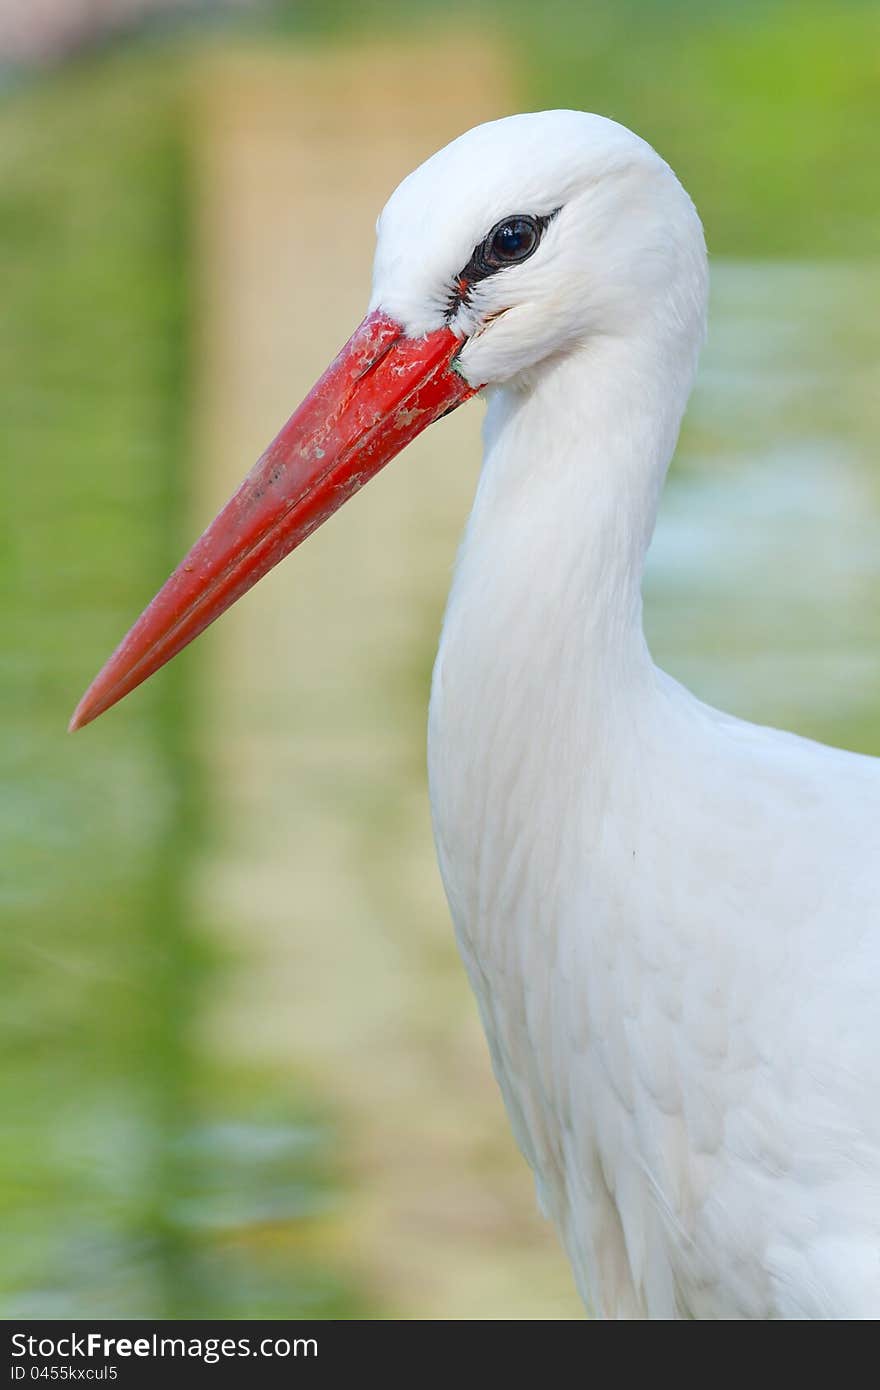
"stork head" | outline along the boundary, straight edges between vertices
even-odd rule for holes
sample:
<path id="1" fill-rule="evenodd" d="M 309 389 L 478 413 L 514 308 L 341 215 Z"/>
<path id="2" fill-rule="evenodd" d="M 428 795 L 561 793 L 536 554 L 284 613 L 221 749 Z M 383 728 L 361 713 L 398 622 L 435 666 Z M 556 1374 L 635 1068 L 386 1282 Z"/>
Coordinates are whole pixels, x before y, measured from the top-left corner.
<path id="1" fill-rule="evenodd" d="M 565 110 L 512 116 L 471 129 L 430 158 L 399 184 L 379 218 L 371 307 L 383 309 L 415 337 L 448 324 L 461 342 L 456 359 L 459 371 L 473 387 L 530 380 L 534 367 L 598 336 L 654 338 L 667 350 L 676 336 L 690 351 L 701 342 L 706 300 L 706 256 L 701 224 L 691 201 L 670 168 L 647 143 L 620 124 L 597 115 Z"/>
<path id="2" fill-rule="evenodd" d="M 602 337 L 654 343 L 661 353 L 675 347 L 695 358 L 705 310 L 705 252 L 699 219 L 673 173 L 647 144 L 615 122 L 578 112 L 557 111 L 510 117 L 473 129 L 430 158 L 398 187 L 379 218 L 372 300 L 367 317 L 242 483 L 238 491 L 170 577 L 88 689 L 70 722 L 74 729 L 93 720 L 169 660 L 292 550 L 423 429 L 485 386 L 525 386 L 561 356 Z"/>

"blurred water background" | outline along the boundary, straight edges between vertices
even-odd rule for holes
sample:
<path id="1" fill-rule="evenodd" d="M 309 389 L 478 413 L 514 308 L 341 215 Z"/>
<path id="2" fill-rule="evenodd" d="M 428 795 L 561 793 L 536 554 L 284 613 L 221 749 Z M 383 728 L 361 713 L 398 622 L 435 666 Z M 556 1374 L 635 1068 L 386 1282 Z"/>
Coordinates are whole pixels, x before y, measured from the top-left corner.
<path id="1" fill-rule="evenodd" d="M 667 492 L 647 583 L 647 622 L 656 659 L 707 698 L 745 716 L 880 754 L 880 348 L 877 144 L 880 20 L 877 4 L 588 0 L 584 3 L 191 5 L 0 0 L 0 375 L 5 503 L 2 525 L 2 1070 L 0 1074 L 0 1282 L 5 1316 L 579 1317 L 564 1260 L 535 1212 L 531 1182 L 507 1132 L 434 869 L 422 759 L 428 679 L 450 567 L 479 462 L 479 406 L 440 425 L 165 673 L 75 740 L 63 731 L 82 687 L 362 314 L 376 213 L 393 185 L 421 158 L 475 121 L 530 106 L 574 105 L 606 112 L 645 134 L 675 166 L 703 214 L 713 261 L 712 329 Z"/>

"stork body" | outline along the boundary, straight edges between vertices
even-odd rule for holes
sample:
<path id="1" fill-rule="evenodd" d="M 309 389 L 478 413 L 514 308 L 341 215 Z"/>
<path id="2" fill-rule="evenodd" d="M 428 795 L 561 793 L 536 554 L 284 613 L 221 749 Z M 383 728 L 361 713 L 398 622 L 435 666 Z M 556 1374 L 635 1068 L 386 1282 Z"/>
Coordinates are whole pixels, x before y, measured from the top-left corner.
<path id="1" fill-rule="evenodd" d="M 702 229 L 691 202 L 669 168 L 644 141 L 612 122 L 578 112 L 544 112 L 479 126 L 438 153 L 398 187 L 380 218 L 370 314 L 95 680 L 74 715 L 74 728 L 94 718 L 182 648 L 430 422 L 483 388 L 488 398 L 483 468 L 454 579 L 434 675 L 429 726 L 429 777 L 441 872 L 511 1122 L 589 1305 L 604 1317 L 843 1318 L 880 1315 L 880 762 L 729 718 L 705 706 L 653 665 L 642 633 L 640 583 L 663 481 L 692 384 L 705 327 L 707 272 Z"/>

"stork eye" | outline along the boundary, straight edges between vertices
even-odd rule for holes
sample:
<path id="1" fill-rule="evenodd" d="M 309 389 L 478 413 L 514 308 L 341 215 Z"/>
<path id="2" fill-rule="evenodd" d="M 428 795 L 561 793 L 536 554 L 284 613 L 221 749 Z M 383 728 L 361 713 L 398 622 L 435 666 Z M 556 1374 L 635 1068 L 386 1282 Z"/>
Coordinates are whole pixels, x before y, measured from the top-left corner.
<path id="1" fill-rule="evenodd" d="M 498 222 L 475 248 L 469 261 L 455 278 L 451 286 L 445 317 L 451 322 L 462 305 L 470 302 L 470 293 L 473 287 L 505 267 L 525 261 L 536 251 L 546 228 L 560 210 L 556 208 L 551 213 L 541 216 L 526 214 L 513 214 Z"/>
<path id="2" fill-rule="evenodd" d="M 487 265 L 498 268 L 527 259 L 537 247 L 541 229 L 536 218 L 524 215 L 507 219 L 496 225 L 489 234 L 484 244 L 484 258 Z"/>

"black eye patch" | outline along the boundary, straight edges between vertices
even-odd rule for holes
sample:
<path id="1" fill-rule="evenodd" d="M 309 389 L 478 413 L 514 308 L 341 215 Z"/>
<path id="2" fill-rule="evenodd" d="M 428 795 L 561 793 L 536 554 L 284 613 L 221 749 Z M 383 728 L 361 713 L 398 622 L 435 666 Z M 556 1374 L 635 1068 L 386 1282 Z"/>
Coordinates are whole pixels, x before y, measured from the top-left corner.
<path id="1" fill-rule="evenodd" d="M 447 318 L 451 320 L 462 304 L 467 304 L 471 287 L 506 267 L 524 262 L 536 251 L 546 228 L 560 209 L 558 208 L 548 215 L 515 214 L 507 217 L 495 224 L 481 243 L 476 246 L 468 263 L 456 277 L 447 309 Z"/>

